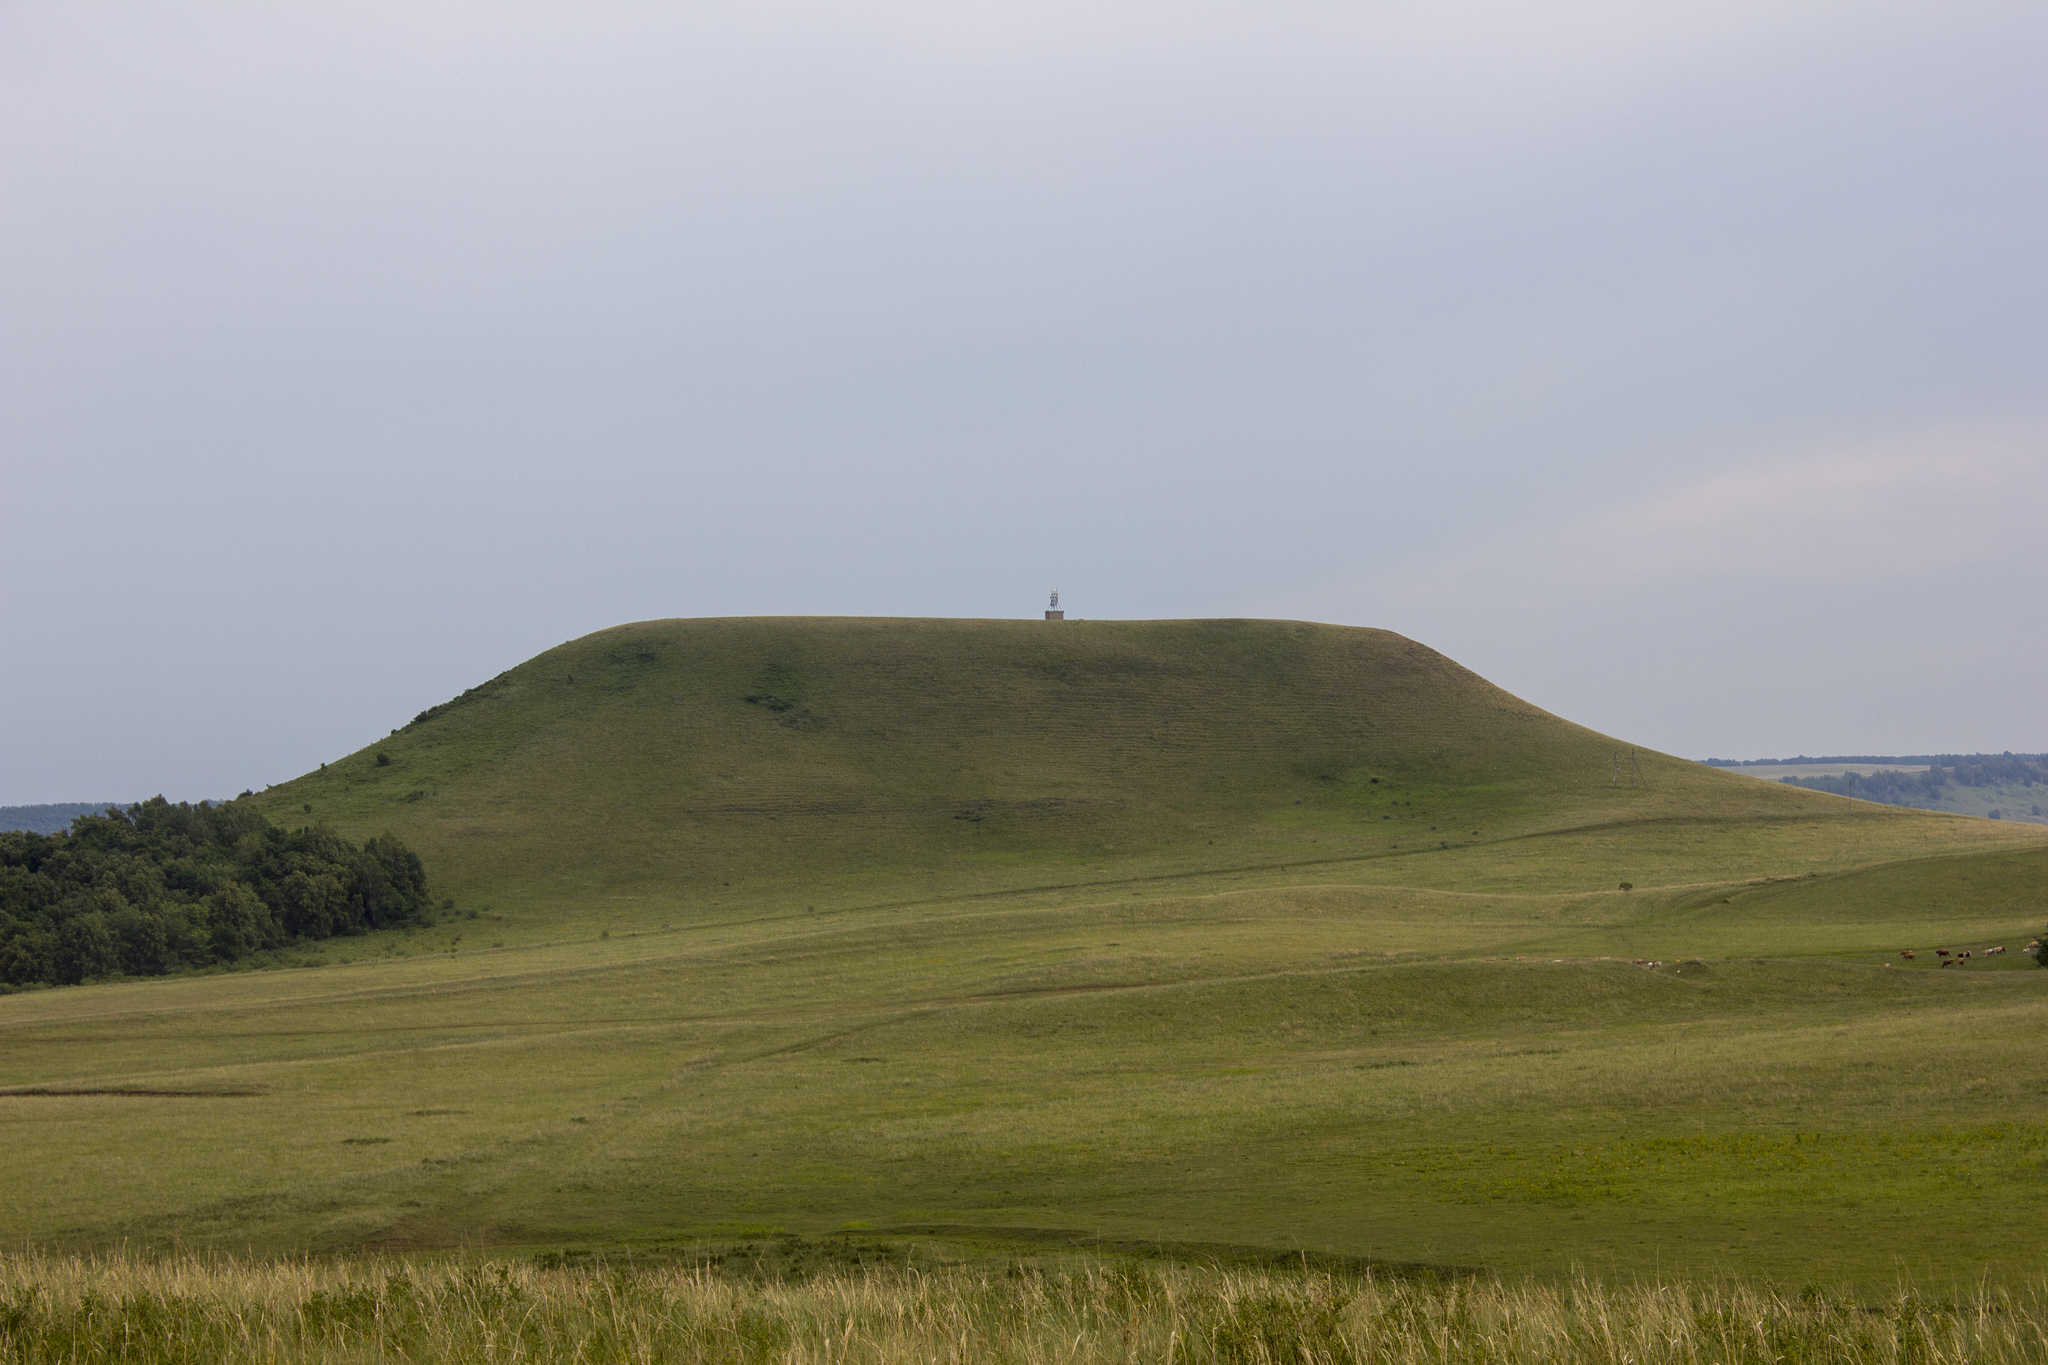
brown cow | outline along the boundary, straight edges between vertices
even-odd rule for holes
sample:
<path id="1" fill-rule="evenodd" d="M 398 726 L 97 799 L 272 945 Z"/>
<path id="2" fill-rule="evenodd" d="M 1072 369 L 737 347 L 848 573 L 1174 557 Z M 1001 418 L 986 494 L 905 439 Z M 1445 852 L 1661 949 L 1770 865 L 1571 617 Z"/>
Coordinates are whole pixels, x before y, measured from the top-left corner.
<path id="1" fill-rule="evenodd" d="M 1945 959 L 1950 957 L 1950 950 L 1942 949 L 1935 950 L 1938 957 Z"/>
<path id="2" fill-rule="evenodd" d="M 1901 958 L 1907 960 L 1915 960 L 1915 953 L 1911 950 L 1902 950 L 1900 954 Z"/>

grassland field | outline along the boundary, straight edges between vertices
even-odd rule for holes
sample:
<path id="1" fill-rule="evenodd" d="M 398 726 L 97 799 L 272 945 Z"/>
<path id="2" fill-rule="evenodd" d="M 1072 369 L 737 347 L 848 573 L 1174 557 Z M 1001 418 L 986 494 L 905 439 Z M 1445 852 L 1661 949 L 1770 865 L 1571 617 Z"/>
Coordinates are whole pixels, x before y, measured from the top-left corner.
<path id="1" fill-rule="evenodd" d="M 0 997 L 0 1225 L 17 1246 L 479 1256 L 658 1255 L 734 1239 L 860 1239 L 970 1261 L 1145 1247 L 1255 1263 L 1279 1254 L 1563 1281 L 1742 1278 L 1870 1292 L 2037 1281 L 2048 1214 L 2048 976 L 2016 951 L 2048 922 L 2048 830 L 1846 801 L 1640 751 L 1527 706 L 1417 643 L 1382 632 L 1263 622 L 1057 623 L 772 620 L 644 622 L 565 644 L 324 769 L 252 797 L 272 818 L 406 838 L 453 905 L 433 927 L 304 946 L 284 969 L 101 984 Z M 1938 968 L 1933 947 L 1978 949 L 1966 968 Z"/>

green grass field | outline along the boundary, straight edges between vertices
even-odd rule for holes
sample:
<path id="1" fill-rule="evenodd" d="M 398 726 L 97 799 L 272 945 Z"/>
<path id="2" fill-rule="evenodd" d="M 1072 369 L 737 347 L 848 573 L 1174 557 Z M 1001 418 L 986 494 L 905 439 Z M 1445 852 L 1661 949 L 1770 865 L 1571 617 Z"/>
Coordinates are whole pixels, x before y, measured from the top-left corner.
<path id="1" fill-rule="evenodd" d="M 0 1137 L 9 1156 L 0 1227 L 42 1248 L 583 1252 L 791 1234 L 942 1243 L 964 1257 L 1147 1246 L 1258 1258 L 1283 1252 L 1549 1276 L 1746 1278 L 1858 1286 L 2032 1281 L 2048 1220 L 2048 1084 L 2032 1050 L 2048 1030 L 2048 976 L 2016 951 L 2048 922 L 2048 830 L 1849 802 L 1639 751 L 1530 708 L 1418 644 L 1381 632 L 1281 623 L 781 621 L 646 622 L 562 645 L 400 733 L 255 798 L 272 818 L 406 838 L 455 907 L 433 928 L 310 945 L 294 968 L 41 991 L 0 998 Z M 1941 970 L 1933 947 L 2015 950 Z"/>

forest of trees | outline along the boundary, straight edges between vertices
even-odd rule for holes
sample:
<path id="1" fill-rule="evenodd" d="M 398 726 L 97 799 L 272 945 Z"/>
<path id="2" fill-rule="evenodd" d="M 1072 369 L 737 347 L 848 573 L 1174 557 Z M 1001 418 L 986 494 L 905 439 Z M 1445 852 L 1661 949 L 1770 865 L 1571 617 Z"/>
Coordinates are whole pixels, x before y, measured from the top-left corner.
<path id="1" fill-rule="evenodd" d="M 389 834 L 355 845 L 320 825 L 288 831 L 273 825 L 246 802 L 171 804 L 160 796 L 129 807 L 79 817 L 66 833 L 0 832 L 0 982 L 70 984 L 120 975 L 141 976 L 234 961 L 269 948 L 426 920 L 431 907 L 424 868 L 418 856 Z"/>

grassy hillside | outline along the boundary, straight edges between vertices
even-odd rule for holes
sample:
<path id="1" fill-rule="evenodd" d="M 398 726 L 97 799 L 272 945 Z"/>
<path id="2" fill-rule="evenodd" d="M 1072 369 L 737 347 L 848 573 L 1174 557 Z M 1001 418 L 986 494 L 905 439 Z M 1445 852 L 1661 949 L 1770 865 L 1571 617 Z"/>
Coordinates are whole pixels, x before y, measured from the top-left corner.
<path id="1" fill-rule="evenodd" d="M 1932 849 L 1990 838 L 1981 831 L 1754 782 L 1608 739 L 1521 702 L 1427 647 L 1388 632 L 1278 621 L 1072 622 L 769 619 L 652 621 L 605 630 L 550 651 L 433 710 L 393 735 L 256 799 L 281 824 L 322 819 L 355 836 L 391 829 L 421 851 L 451 894 L 528 922 L 681 923 L 761 893 L 829 907 L 902 897 L 1326 859 L 1377 859 L 1494 844 L 1551 831 L 1687 830 L 1615 853 L 1620 879 L 1754 872 L 1801 872 L 1855 858 L 1858 839 Z M 1559 885 L 1579 885 L 1582 855 L 1575 851 Z"/>
<path id="2" fill-rule="evenodd" d="M 37 1244 L 285 1248 L 640 1247 L 788 1231 L 983 1249 L 1161 1245 L 1621 1276 L 1745 1272 L 1823 1282 L 2038 1274 L 2048 1100 L 2029 1055 L 2048 1020 L 2048 975 L 2014 953 L 1941 970 L 1927 949 L 2020 945 L 2043 927 L 2048 838 L 2041 829 L 1912 812 L 1767 784 L 1625 747 L 1517 701 L 1423 647 L 1388 633 L 1290 624 L 713 621 L 622 626 L 540 656 L 388 739 L 259 798 L 275 819 L 322 817 L 355 835 L 391 828 L 421 849 L 456 915 L 433 928 L 310 947 L 302 970 L 102 985 L 0 998 L 0 1140 L 29 1179 L 0 1190 L 0 1225 Z"/>

